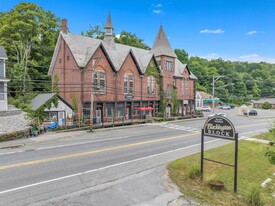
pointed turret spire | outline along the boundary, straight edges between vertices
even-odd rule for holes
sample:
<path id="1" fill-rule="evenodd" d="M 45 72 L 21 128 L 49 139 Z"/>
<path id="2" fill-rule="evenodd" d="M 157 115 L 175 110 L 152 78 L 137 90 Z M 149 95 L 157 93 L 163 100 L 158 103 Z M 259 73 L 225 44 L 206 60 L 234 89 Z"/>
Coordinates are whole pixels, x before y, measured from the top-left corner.
<path id="1" fill-rule="evenodd" d="M 159 56 L 163 55 L 172 57 L 176 58 L 177 57 L 173 50 L 172 49 L 165 33 L 163 29 L 162 25 L 161 25 L 158 33 L 156 37 L 155 41 L 151 50 L 153 52 L 155 56 Z"/>
<path id="2" fill-rule="evenodd" d="M 105 33 L 104 40 L 111 48 L 115 49 L 115 45 L 114 41 L 113 30 L 112 22 L 110 13 L 109 11 L 107 21 L 105 27 L 104 25 Z"/>
<path id="3" fill-rule="evenodd" d="M 108 16 L 106 24 L 104 28 L 106 29 L 107 28 L 114 28 L 112 26 L 112 22 L 110 12 L 108 12 Z"/>

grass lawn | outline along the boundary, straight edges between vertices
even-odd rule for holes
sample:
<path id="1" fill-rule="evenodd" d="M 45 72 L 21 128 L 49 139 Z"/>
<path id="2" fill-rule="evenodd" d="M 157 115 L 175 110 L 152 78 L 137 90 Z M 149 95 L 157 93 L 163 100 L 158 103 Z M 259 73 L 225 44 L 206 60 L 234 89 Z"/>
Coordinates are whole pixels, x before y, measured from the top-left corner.
<path id="1" fill-rule="evenodd" d="M 253 138 L 262 139 L 271 141 L 275 142 L 275 135 L 270 132 L 265 132 L 267 133 L 263 133 L 258 135 L 253 136 Z"/>
<path id="2" fill-rule="evenodd" d="M 194 168 L 200 169 L 200 153 L 180 159 L 170 163 L 168 167 L 170 177 L 179 187 L 182 193 L 198 202 L 213 205 L 249 205 L 248 200 L 248 196 L 254 185 L 258 189 L 263 181 L 264 181 L 268 178 L 272 178 L 272 181 L 264 188 L 260 188 L 261 198 L 263 205 L 275 205 L 275 197 L 272 197 L 272 194 L 275 195 L 275 176 L 271 176 L 275 171 L 275 165 L 271 164 L 265 156 L 267 149 L 275 151 L 275 146 L 270 146 L 260 143 L 241 140 L 243 141 L 239 141 L 239 151 L 238 174 L 238 192 L 234 193 L 233 183 L 234 177 L 234 168 L 219 164 L 207 161 L 204 161 L 205 168 L 204 171 L 204 179 L 202 182 L 199 176 L 193 179 L 189 178 L 191 171 L 194 171 Z M 205 158 L 219 161 L 234 165 L 234 142 L 214 149 L 205 151 Z M 225 184 L 225 189 L 221 191 L 215 191 L 209 188 L 208 183 L 209 180 L 222 180 Z"/>

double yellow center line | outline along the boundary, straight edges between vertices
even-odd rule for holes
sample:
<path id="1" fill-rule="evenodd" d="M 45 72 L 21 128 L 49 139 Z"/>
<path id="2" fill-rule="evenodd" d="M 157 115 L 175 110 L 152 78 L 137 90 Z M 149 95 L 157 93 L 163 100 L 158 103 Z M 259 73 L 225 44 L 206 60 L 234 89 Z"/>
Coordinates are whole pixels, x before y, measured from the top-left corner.
<path id="1" fill-rule="evenodd" d="M 191 133 L 193 134 L 189 134 L 183 135 L 170 137 L 153 140 L 146 141 L 135 143 L 123 145 L 112 147 L 96 150 L 89 151 L 85 152 L 76 153 L 72 154 L 59 156 L 55 157 L 42 159 L 25 162 L 13 164 L 8 165 L 0 166 L 0 170 L 2 170 L 19 167 L 24 166 L 33 165 L 37 164 L 50 162 L 54 161 L 61 160 L 78 157 L 90 155 L 94 154 L 99 153 L 116 150 L 121 149 L 129 148 L 144 145 L 149 144 L 166 141 L 176 139 L 182 138 L 195 135 L 199 134 L 197 133 Z"/>
<path id="2" fill-rule="evenodd" d="M 170 137 L 155 139 L 157 140 L 152 140 L 135 143 L 123 145 L 112 147 L 96 150 L 71 154 L 67 155 L 57 156 L 55 157 L 42 159 L 25 162 L 6 165 L 0 166 L 0 170 L 4 170 L 23 166 L 33 165 L 37 164 L 50 162 L 72 158 L 84 156 L 111 151 L 115 150 L 129 148 L 144 145 L 156 143 L 175 139 L 178 139 L 190 136 L 198 135 L 198 133 L 192 133 L 184 135 Z M 257 126 L 267 124 L 265 123 L 261 123 L 263 124 L 246 125 L 235 127 L 237 128 Z"/>

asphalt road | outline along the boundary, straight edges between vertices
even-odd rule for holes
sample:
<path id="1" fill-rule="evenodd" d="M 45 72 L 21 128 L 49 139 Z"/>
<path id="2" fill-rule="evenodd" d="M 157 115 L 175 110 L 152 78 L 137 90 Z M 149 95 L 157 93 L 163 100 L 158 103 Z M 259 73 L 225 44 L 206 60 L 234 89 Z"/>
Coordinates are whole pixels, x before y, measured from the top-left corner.
<path id="1" fill-rule="evenodd" d="M 1 205 L 124 205 L 159 205 L 165 199 L 169 201 L 179 196 L 175 190 L 171 192 L 161 184 L 166 182 L 165 167 L 167 163 L 180 157 L 195 153 L 200 150 L 200 132 L 206 119 L 188 121 L 181 121 L 153 124 L 88 133 L 69 138 L 60 139 L 56 141 L 28 145 L 19 148 L 0 150 L 0 199 Z M 257 117 L 240 117 L 236 115 L 237 110 L 224 111 L 235 126 L 240 138 L 246 137 L 268 130 L 272 121 L 272 114 L 268 113 Z M 206 148 L 210 148 L 224 144 L 225 140 L 210 138 L 206 138 Z"/>

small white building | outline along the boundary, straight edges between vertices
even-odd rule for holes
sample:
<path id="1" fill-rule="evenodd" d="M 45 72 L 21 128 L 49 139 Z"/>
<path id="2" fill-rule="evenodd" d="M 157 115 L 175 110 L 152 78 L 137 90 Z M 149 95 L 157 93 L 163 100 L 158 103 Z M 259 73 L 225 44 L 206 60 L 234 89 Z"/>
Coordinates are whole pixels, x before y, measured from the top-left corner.
<path id="1" fill-rule="evenodd" d="M 196 99 L 195 97 L 196 104 L 196 108 L 199 108 L 205 106 L 210 106 L 208 107 L 212 108 L 213 102 L 213 96 L 205 92 L 199 91 L 197 91 L 196 94 Z M 216 107 L 221 102 L 219 98 L 214 98 L 215 106 Z"/>
<path id="2" fill-rule="evenodd" d="M 9 81 L 9 79 L 6 79 L 6 73 L 5 60 L 7 60 L 7 56 L 3 47 L 4 46 L 0 46 L 0 111 L 7 110 L 8 110 L 7 86 L 7 84 Z"/>
<path id="3" fill-rule="evenodd" d="M 32 110 L 36 111 L 37 110 L 48 102 L 53 98 L 58 98 L 58 103 L 56 108 L 52 102 L 50 108 L 44 108 L 44 110 L 46 114 L 46 121 L 52 122 L 53 121 L 58 122 L 58 126 L 65 126 L 67 118 L 72 118 L 73 114 L 73 107 L 68 103 L 61 97 L 56 93 L 47 93 L 43 94 L 40 94 L 35 97 L 31 102 Z"/>

